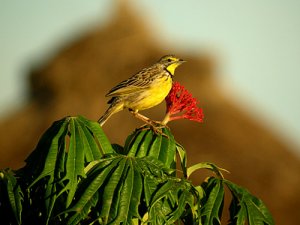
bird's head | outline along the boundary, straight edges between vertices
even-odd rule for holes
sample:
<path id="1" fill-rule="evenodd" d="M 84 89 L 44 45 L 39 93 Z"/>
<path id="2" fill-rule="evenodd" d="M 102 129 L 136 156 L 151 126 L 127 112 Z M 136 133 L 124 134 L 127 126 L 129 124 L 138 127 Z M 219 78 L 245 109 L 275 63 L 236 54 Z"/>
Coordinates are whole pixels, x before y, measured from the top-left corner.
<path id="1" fill-rule="evenodd" d="M 166 70 L 168 70 L 168 73 L 169 71 L 171 75 L 174 75 L 175 69 L 180 65 L 185 62 L 187 62 L 173 55 L 165 55 L 167 56 L 163 56 L 159 61 L 159 63 L 163 65 Z"/>

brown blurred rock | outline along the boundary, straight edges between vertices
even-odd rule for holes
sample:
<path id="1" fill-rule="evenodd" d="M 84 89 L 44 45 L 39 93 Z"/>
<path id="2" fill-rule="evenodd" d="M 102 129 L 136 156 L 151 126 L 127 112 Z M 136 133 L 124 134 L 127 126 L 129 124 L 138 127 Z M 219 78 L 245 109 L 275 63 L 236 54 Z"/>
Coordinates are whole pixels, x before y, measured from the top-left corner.
<path id="1" fill-rule="evenodd" d="M 200 101 L 205 113 L 205 122 L 201 124 L 188 121 L 178 121 L 170 124 L 175 137 L 188 151 L 190 164 L 202 161 L 210 161 L 233 172 L 225 177 L 247 188 L 254 194 L 263 199 L 273 214 L 277 224 L 293 225 L 298 223 L 298 214 L 300 202 L 300 165 L 299 160 L 290 151 L 275 135 L 249 116 L 231 101 L 230 97 L 221 92 L 214 78 L 214 61 L 208 56 L 183 55 L 179 52 L 167 52 L 152 40 L 150 31 L 146 29 L 140 18 L 135 17 L 127 7 L 122 6 L 115 20 L 105 27 L 100 28 L 72 43 L 60 52 L 44 66 L 34 70 L 30 76 L 30 91 L 31 97 L 27 106 L 8 117 L 0 123 L 0 167 L 10 167 L 17 168 L 23 165 L 23 161 L 32 150 L 43 132 L 50 126 L 53 121 L 65 116 L 81 114 L 91 119 L 97 120 L 107 107 L 104 96 L 111 87 L 146 66 L 151 64 L 164 54 L 175 53 L 189 62 L 178 69 L 175 78 L 187 87 Z M 113 116 L 104 128 L 112 142 L 123 144 L 126 136 L 136 127 L 142 124 L 134 118 L 125 110 Z M 144 112 L 153 119 L 162 119 L 164 115 L 164 103 L 155 108 Z M 194 176 L 195 181 L 201 181 Z"/>

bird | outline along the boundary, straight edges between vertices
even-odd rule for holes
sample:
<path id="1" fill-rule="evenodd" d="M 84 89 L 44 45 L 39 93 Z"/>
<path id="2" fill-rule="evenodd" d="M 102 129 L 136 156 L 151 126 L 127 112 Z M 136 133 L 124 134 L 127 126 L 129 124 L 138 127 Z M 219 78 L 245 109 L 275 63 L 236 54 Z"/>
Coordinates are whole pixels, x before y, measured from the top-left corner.
<path id="1" fill-rule="evenodd" d="M 110 90 L 105 96 L 112 98 L 106 103 L 110 104 L 108 108 L 98 122 L 102 126 L 114 114 L 124 109 L 128 109 L 135 117 L 151 125 L 151 120 L 138 112 L 140 111 L 151 108 L 161 103 L 169 93 L 172 87 L 173 79 L 176 68 L 186 61 L 179 58 L 174 55 L 165 55 L 152 65 L 143 69 L 127 79 L 121 82 Z"/>

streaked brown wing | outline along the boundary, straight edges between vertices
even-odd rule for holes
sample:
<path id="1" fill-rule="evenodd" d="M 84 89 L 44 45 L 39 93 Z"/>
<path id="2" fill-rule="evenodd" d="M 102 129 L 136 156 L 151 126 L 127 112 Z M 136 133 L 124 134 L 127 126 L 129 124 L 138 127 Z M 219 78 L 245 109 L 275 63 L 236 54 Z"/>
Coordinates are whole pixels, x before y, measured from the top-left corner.
<path id="1" fill-rule="evenodd" d="M 128 94 L 143 90 L 143 89 L 147 89 L 153 80 L 153 76 L 149 76 L 149 74 L 156 74 L 160 71 L 155 66 L 151 66 L 153 67 L 146 68 L 142 70 L 128 79 L 123 81 L 116 86 L 111 89 L 106 96 L 109 97 L 119 96 L 121 95 Z"/>

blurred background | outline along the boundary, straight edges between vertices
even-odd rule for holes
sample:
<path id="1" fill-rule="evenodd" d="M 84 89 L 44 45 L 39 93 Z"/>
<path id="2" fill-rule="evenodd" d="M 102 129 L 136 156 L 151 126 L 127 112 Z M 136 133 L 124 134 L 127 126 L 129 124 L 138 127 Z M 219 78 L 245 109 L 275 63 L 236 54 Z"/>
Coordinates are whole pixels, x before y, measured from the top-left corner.
<path id="1" fill-rule="evenodd" d="M 153 37 L 163 46 L 179 49 L 186 52 L 207 52 L 216 56 L 218 73 L 217 81 L 228 91 L 232 93 L 232 97 L 258 117 L 261 121 L 269 126 L 300 154 L 299 148 L 300 144 L 300 103 L 299 98 L 300 66 L 299 62 L 300 50 L 300 2 L 293 0 L 275 2 L 271 0 L 261 1 L 257 0 L 245 2 L 231 0 L 224 2 L 193 0 L 188 3 L 181 1 L 162 1 L 130 0 L 132 9 L 152 26 Z M 46 60 L 68 41 L 73 40 L 89 29 L 107 23 L 114 15 L 118 1 L 103 0 L 99 1 L 74 1 L 44 2 L 29 0 L 25 2 L 13 1 L 1 1 L 0 14 L 1 39 L 0 44 L 0 114 L 1 118 L 22 105 L 28 97 L 27 93 L 26 76 L 30 67 Z"/>
<path id="2" fill-rule="evenodd" d="M 295 0 L 279 1 L 241 1 L 231 0 L 222 2 L 194 0 L 186 1 L 131 0 L 125 1 L 98 0 L 82 1 L 47 1 L 29 0 L 25 1 L 0 1 L 0 150 L 0 167 L 21 167 L 26 157 L 34 148 L 40 136 L 53 121 L 67 115 L 82 114 L 91 119 L 98 119 L 107 106 L 104 95 L 114 85 L 146 66 L 150 65 L 165 54 L 174 53 L 188 62 L 176 71 L 176 79 L 186 86 L 199 100 L 206 116 L 204 124 L 197 124 L 186 121 L 178 121 L 170 125 L 177 140 L 191 152 L 190 163 L 201 161 L 211 161 L 231 171 L 229 178 L 246 187 L 265 201 L 273 214 L 278 224 L 295 224 L 300 199 L 298 194 L 300 190 L 299 165 L 300 145 L 300 103 L 299 99 L 300 65 L 300 2 Z M 112 117 L 111 121 L 104 128 L 112 142 L 122 143 L 131 130 L 140 125 L 127 111 Z M 164 104 L 145 113 L 156 119 L 163 118 Z"/>

